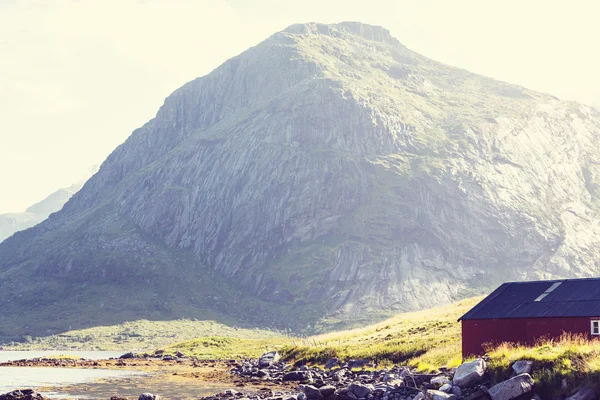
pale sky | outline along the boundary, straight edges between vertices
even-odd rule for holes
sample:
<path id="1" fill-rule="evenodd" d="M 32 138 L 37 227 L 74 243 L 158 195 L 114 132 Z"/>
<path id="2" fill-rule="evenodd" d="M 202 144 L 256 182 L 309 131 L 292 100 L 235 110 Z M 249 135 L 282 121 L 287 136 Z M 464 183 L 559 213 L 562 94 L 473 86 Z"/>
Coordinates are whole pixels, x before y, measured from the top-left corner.
<path id="1" fill-rule="evenodd" d="M 406 46 L 428 57 L 485 75 L 588 104 L 600 105 L 600 56 L 598 52 L 600 2 L 593 0 L 200 0 L 0 0 L 0 212 L 21 211 L 57 189 L 74 184 L 93 164 L 98 164 L 135 129 L 153 117 L 166 96 L 187 81 L 207 73 L 229 58 L 293 23 L 314 21 L 327 23 L 351 20 L 384 26 Z"/>

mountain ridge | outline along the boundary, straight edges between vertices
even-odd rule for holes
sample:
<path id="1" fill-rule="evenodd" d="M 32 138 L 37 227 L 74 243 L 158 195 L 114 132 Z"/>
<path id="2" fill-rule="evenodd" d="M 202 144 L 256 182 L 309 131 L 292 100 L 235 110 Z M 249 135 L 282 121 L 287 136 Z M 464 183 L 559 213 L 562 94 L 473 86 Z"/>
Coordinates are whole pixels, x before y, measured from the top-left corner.
<path id="1" fill-rule="evenodd" d="M 480 293 L 507 279 L 596 274 L 598 258 L 593 250 L 600 241 L 596 211 L 600 114 L 593 109 L 432 61 L 404 47 L 384 29 L 354 22 L 329 25 L 311 23 L 294 25 L 226 62 L 207 75 L 187 83 L 169 96 L 154 118 L 135 132 L 105 160 L 99 172 L 56 214 L 34 229 L 14 236 L 0 246 L 0 287 L 22 295 L 10 301 L 2 318 L 11 321 L 24 310 L 49 307 L 34 301 L 21 282 L 37 272 L 46 280 L 31 286 L 39 290 L 57 284 L 56 293 L 76 286 L 84 298 L 93 290 L 85 285 L 110 288 L 129 285 L 129 291 L 171 293 L 181 284 L 188 289 L 178 292 L 165 309 L 125 291 L 118 293 L 157 319 L 207 314 L 216 308 L 233 319 L 244 317 L 299 329 L 327 316 L 342 321 L 388 315 L 396 310 L 412 310 Z M 187 281 L 207 274 L 238 300 L 222 307 Z M 263 311 L 239 313 L 235 308 L 248 301 Z M 95 322 L 106 318 L 107 310 L 95 309 L 90 314 Z M 104 303 L 107 295 L 97 291 L 90 298 Z"/>

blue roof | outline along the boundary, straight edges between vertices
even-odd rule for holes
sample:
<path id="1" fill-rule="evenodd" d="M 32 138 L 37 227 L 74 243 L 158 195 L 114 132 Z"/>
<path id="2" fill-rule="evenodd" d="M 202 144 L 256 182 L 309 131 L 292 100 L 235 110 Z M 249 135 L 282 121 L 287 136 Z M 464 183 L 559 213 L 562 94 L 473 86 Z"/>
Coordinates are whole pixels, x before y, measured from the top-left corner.
<path id="1" fill-rule="evenodd" d="M 524 282 L 509 282 L 503 284 L 458 320 L 518 318 L 557 317 L 600 317 L 600 278 L 588 278 L 586 279 L 575 279 L 540 281 Z"/>

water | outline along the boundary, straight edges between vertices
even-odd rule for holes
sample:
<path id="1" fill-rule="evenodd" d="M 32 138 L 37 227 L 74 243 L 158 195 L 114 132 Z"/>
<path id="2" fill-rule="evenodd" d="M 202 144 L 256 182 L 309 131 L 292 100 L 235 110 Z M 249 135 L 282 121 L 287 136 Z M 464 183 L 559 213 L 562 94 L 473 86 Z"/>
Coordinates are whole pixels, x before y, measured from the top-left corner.
<path id="1" fill-rule="evenodd" d="M 64 398 L 108 399 L 112 396 L 123 396 L 136 399 L 141 393 L 148 392 L 158 394 L 164 398 L 174 400 L 196 398 L 220 392 L 228 388 L 216 386 L 201 381 L 197 382 L 189 381 L 180 382 L 169 379 L 171 373 L 167 371 L 148 373 L 136 371 L 100 369 L 30 367 L 0 367 L 0 395 L 16 389 L 33 389 L 48 397 L 57 399 Z M 79 351 L 0 351 L 0 362 L 65 355 L 94 360 L 120 357 L 125 352 Z"/>
<path id="2" fill-rule="evenodd" d="M 101 380 L 108 380 L 128 378 L 145 375 L 139 372 L 133 371 L 95 369 L 28 367 L 0 367 L 0 394 L 6 393 L 16 389 L 31 388 L 35 389 L 52 387 L 57 388 L 65 386 L 92 383 Z M 63 355 L 94 360 L 104 359 L 121 356 L 125 352 L 81 351 L 0 351 L 0 362 L 5 362 L 25 359 L 40 358 Z M 45 395 L 56 397 L 67 397 L 67 394 L 54 390 L 41 390 Z"/>
<path id="3" fill-rule="evenodd" d="M 124 351 L 0 351 L 0 363 L 5 362 L 26 359 L 40 358 L 63 355 L 87 359 L 92 360 L 96 360 L 112 358 L 117 358 L 125 353 Z"/>
<path id="4" fill-rule="evenodd" d="M 102 379 L 113 379 L 129 377 L 142 374 L 132 371 L 96 369 L 54 368 L 36 367 L 0 367 L 0 394 L 6 393 L 16 389 L 30 388 L 59 387 L 69 385 L 74 385 L 87 383 Z M 42 390 L 42 393 L 52 396 L 64 397 L 59 391 L 50 391 Z"/>

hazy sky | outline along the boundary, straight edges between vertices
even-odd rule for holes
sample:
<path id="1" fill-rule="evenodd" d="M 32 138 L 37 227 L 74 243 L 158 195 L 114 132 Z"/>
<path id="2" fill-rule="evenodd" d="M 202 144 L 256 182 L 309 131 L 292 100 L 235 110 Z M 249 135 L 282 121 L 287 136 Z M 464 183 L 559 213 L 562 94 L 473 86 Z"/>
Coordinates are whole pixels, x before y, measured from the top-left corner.
<path id="1" fill-rule="evenodd" d="M 91 165 L 98 164 L 137 127 L 153 117 L 166 96 L 187 81 L 207 73 L 229 58 L 293 23 L 310 21 L 331 22 L 354 20 L 385 26 L 406 46 L 426 56 L 479 73 L 589 104 L 600 104 L 600 58 L 598 50 L 600 3 L 595 0 L 367 0 L 13 0 L 0 0 L 0 212 L 20 211 L 58 188 L 67 186 L 79 179 Z"/>

